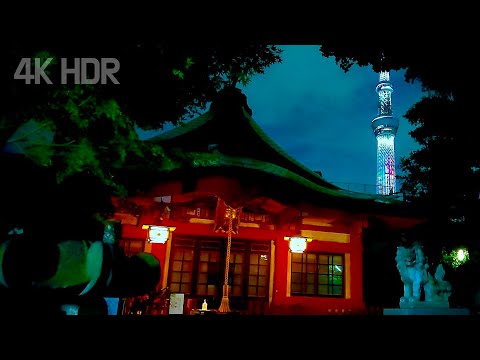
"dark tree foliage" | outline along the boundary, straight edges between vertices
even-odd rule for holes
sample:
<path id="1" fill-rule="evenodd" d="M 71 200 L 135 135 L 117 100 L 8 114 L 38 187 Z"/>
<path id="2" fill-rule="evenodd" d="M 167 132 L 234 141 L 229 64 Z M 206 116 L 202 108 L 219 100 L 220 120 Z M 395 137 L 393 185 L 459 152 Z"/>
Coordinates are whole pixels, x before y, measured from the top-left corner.
<path id="1" fill-rule="evenodd" d="M 67 41 L 46 36 L 27 38 L 6 43 L 2 50 L 2 70 L 0 74 L 0 94 L 2 101 L 0 108 L 0 140 L 2 168 L 10 170 L 2 173 L 7 179 L 8 203 L 4 203 L 0 221 L 5 230 L 15 225 L 37 224 L 46 221 L 47 212 L 37 211 L 43 206 L 63 207 L 63 214 L 68 214 L 77 199 L 102 200 L 92 205 L 82 200 L 76 208 L 85 206 L 83 216 L 108 209 L 108 196 L 86 196 L 79 195 L 103 193 L 127 195 L 129 181 L 124 169 L 133 164 L 144 164 L 148 168 L 168 168 L 174 160 L 168 150 L 139 138 L 136 129 L 160 129 L 167 123 L 178 125 L 203 111 L 222 88 L 234 86 L 239 83 L 247 84 L 251 76 L 263 73 L 268 66 L 281 61 L 278 47 L 259 44 L 207 44 L 199 42 L 175 43 L 171 41 L 151 40 L 147 37 L 116 37 L 107 33 L 93 37 L 77 38 Z M 73 75 L 68 75 L 66 84 L 61 83 L 61 61 L 66 58 L 69 69 L 73 67 L 74 58 L 116 58 L 121 67 L 114 75 L 119 84 L 108 81 L 104 84 L 75 84 Z M 42 78 L 39 84 L 13 78 L 17 69 L 24 75 L 27 70 L 19 67 L 22 58 L 39 58 L 42 65 L 46 59 L 53 59 L 45 69 L 46 74 L 53 84 L 48 84 Z M 92 67 L 87 68 L 89 78 L 93 78 Z M 78 225 L 79 216 L 69 217 Z M 30 70 L 34 73 L 33 61 Z"/>
<path id="2" fill-rule="evenodd" d="M 33 114 L 39 116 L 44 109 L 39 108 L 51 99 L 53 93 L 59 86 L 49 86 L 44 82 L 35 86 L 12 78 L 21 58 L 50 55 L 55 57 L 57 63 L 48 65 L 49 76 L 54 84 L 60 84 L 60 58 L 67 58 L 69 67 L 73 67 L 73 58 L 114 58 L 120 61 L 120 69 L 115 75 L 120 84 L 109 83 L 95 86 L 95 95 L 104 98 L 115 98 L 125 115 L 129 116 L 136 125 L 144 129 L 158 129 L 168 122 L 177 123 L 197 114 L 209 103 L 221 88 L 240 82 L 246 84 L 252 75 L 263 72 L 271 64 L 281 61 L 280 56 L 281 51 L 275 46 L 256 44 L 227 44 L 179 43 L 154 41 L 148 42 L 140 38 L 121 41 L 86 41 L 82 43 L 67 44 L 51 41 L 20 44 L 15 43 L 5 49 L 2 60 L 7 64 L 2 70 L 2 97 L 5 101 L 1 116 L 16 117 L 15 125 Z M 68 77 L 68 84 L 73 83 L 73 77 Z"/>

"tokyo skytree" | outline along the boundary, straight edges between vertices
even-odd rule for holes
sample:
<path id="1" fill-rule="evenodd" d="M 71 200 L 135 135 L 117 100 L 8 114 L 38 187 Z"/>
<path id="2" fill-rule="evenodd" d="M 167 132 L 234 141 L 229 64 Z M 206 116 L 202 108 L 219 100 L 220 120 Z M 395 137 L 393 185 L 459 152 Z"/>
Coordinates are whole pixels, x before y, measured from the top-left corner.
<path id="1" fill-rule="evenodd" d="M 398 119 L 393 117 L 391 95 L 393 91 L 393 87 L 390 81 L 390 75 L 389 71 L 380 71 L 379 76 L 379 81 L 376 87 L 376 92 L 378 95 L 378 114 L 372 121 L 371 126 L 377 141 L 377 163 L 376 186 L 376 193 L 384 195 L 394 194 L 396 190 L 395 150 L 394 142 L 399 123 Z"/>

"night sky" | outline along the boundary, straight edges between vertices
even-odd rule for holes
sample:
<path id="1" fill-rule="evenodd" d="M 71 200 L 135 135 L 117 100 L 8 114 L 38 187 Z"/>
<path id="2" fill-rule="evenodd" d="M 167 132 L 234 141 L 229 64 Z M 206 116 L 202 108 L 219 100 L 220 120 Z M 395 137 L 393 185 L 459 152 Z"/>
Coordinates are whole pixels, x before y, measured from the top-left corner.
<path id="1" fill-rule="evenodd" d="M 334 58 L 326 58 L 322 56 L 318 45 L 289 45 L 279 47 L 284 50 L 282 54 L 282 63 L 273 65 L 265 70 L 265 74 L 257 74 L 248 85 L 242 89 L 253 112 L 253 118 L 272 139 L 289 154 L 312 170 L 321 171 L 325 179 L 354 191 L 373 192 L 376 176 L 376 141 L 370 126 L 371 121 L 377 114 L 377 96 L 375 89 L 379 76 L 369 67 L 354 66 L 346 73 L 335 63 Z M 404 71 L 390 72 L 390 78 L 393 85 L 392 103 L 394 115 L 399 118 L 400 123 L 395 142 L 396 148 L 397 174 L 401 173 L 399 167 L 400 157 L 406 156 L 418 146 L 408 133 L 413 128 L 403 116 L 408 109 L 422 97 L 420 82 L 406 83 L 404 79 Z M 159 133 L 154 131 L 144 132 L 140 130 L 140 137 L 146 138 Z"/>

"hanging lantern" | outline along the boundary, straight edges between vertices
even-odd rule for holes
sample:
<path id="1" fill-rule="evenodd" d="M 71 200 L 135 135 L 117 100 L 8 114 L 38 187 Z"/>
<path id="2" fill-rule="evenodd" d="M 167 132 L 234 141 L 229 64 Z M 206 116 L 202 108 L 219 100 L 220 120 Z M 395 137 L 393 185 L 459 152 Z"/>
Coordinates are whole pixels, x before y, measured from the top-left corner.
<path id="1" fill-rule="evenodd" d="M 147 241 L 150 243 L 159 243 L 164 244 L 169 239 L 170 233 L 176 229 L 176 227 L 161 226 L 153 225 L 144 225 L 143 224 L 142 229 L 146 229 L 148 230 Z"/>
<path id="2" fill-rule="evenodd" d="M 308 241 L 309 243 L 312 239 L 300 236 L 296 236 L 290 237 L 287 236 L 283 238 L 286 240 L 289 240 L 289 244 L 290 250 L 293 253 L 302 253 L 306 250 L 307 244 Z"/>

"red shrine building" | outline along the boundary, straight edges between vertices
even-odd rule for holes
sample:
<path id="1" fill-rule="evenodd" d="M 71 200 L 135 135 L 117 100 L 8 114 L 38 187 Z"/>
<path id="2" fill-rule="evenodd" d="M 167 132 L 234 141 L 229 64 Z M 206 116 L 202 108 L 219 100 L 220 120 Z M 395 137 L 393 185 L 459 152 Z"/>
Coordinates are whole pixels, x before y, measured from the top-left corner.
<path id="1" fill-rule="evenodd" d="M 228 298 L 230 310 L 246 314 L 366 314 L 365 292 L 365 234 L 375 222 L 381 222 L 388 231 L 393 233 L 411 228 L 422 221 L 405 202 L 386 196 L 352 192 L 339 188 L 288 155 L 265 134 L 253 118 L 245 96 L 238 89 L 222 91 L 206 113 L 181 126 L 148 140 L 183 154 L 182 159 L 151 172 L 149 190 L 126 199 L 114 199 L 116 209 L 115 218 L 122 223 L 120 243 L 127 254 L 144 251 L 154 254 L 161 262 L 161 280 L 157 289 L 169 288 L 170 294 L 182 294 L 184 307 L 179 313 L 189 314 L 192 309 L 200 309 L 205 299 L 209 309 L 218 309 L 225 295 L 224 286 L 228 282 Z M 162 230 L 166 232 L 166 240 L 155 241 Z"/>

